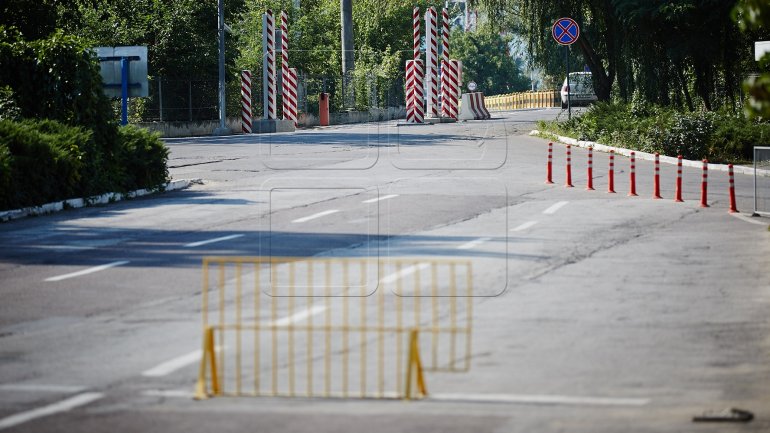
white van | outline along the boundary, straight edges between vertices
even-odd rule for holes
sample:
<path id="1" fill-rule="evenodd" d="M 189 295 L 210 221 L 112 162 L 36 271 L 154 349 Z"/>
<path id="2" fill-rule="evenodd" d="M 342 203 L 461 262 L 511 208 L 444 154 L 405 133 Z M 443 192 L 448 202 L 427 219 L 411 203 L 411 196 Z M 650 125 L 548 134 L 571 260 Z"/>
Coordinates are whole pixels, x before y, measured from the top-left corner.
<path id="1" fill-rule="evenodd" d="M 587 105 L 598 100 L 593 87 L 592 76 L 592 72 L 571 72 L 569 75 L 569 88 L 567 82 L 567 78 L 565 77 L 561 91 L 561 103 L 562 109 L 567 109 L 567 104 L 568 92 L 570 95 L 570 102 L 572 106 Z"/>

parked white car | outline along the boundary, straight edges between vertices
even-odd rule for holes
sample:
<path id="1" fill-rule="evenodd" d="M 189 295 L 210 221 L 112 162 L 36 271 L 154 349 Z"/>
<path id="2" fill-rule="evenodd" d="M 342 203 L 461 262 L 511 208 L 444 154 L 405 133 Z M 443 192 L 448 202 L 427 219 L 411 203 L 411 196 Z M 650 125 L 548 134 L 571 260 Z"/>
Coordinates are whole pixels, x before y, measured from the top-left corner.
<path id="1" fill-rule="evenodd" d="M 571 100 L 570 102 L 572 106 L 587 105 L 598 100 L 593 87 L 592 76 L 592 72 L 573 72 L 569 74 L 569 88 L 567 82 L 566 76 L 561 89 L 561 103 L 562 109 L 567 109 L 568 92 Z"/>

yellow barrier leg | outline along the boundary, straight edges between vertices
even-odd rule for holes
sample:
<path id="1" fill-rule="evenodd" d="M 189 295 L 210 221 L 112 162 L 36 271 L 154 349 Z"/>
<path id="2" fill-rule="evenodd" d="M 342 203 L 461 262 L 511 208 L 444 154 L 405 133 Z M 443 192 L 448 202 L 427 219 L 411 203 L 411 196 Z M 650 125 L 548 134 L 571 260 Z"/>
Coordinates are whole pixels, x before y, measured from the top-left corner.
<path id="1" fill-rule="evenodd" d="M 200 400 L 206 399 L 213 395 L 219 395 L 221 394 L 217 372 L 214 344 L 214 331 L 213 327 L 207 327 L 204 333 L 203 347 L 198 380 L 196 384 L 195 399 Z M 210 365 L 212 389 L 211 394 L 207 390 L 206 370 L 207 364 Z"/>
<path id="2" fill-rule="evenodd" d="M 407 368 L 407 375 L 405 393 L 405 400 L 412 400 L 412 394 L 411 389 L 413 375 L 416 375 L 417 398 L 427 396 L 427 392 L 422 365 L 419 353 L 419 337 L 417 328 L 410 331 L 410 339 L 409 360 Z"/>

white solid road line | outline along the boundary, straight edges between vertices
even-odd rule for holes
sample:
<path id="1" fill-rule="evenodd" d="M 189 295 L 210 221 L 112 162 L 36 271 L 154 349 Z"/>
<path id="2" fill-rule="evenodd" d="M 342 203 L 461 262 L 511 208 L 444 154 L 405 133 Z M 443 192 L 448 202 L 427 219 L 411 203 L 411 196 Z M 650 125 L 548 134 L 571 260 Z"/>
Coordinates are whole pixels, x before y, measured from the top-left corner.
<path id="1" fill-rule="evenodd" d="M 400 196 L 397 194 L 389 194 L 391 195 L 386 195 L 382 197 L 375 198 L 362 201 L 362 203 L 374 203 L 380 201 L 386 200 Z"/>
<path id="2" fill-rule="evenodd" d="M 526 395 L 504 394 L 430 394 L 427 399 L 437 401 L 466 402 L 491 403 L 528 404 L 545 405 L 563 405 L 586 406 L 643 406 L 649 404 L 650 399 L 640 398 L 620 398 L 598 397 L 551 395 Z"/>
<path id="3" fill-rule="evenodd" d="M 545 210 L 544 209 L 543 214 L 553 214 L 557 212 L 558 210 L 570 202 L 566 201 L 560 201 L 551 206 Z"/>
<path id="4" fill-rule="evenodd" d="M 17 384 L 0 384 L 0 391 L 11 392 L 32 392 L 55 393 L 76 393 L 84 391 L 87 388 L 79 386 L 45 384 L 31 384 L 19 383 Z"/>
<path id="5" fill-rule="evenodd" d="M 382 278 L 381 281 L 383 284 L 387 284 L 392 283 L 403 277 L 410 275 L 416 272 L 416 271 L 425 269 L 429 267 L 430 265 L 426 263 L 418 263 L 420 264 L 410 266 Z"/>
<path id="6" fill-rule="evenodd" d="M 42 407 L 13 415 L 0 419 L 0 429 L 7 429 L 35 419 L 63 412 L 69 411 L 73 409 L 90 403 L 103 397 L 102 393 L 83 393 L 61 401 Z"/>
<path id="7" fill-rule="evenodd" d="M 195 350 L 162 363 L 141 373 L 142 376 L 149 377 L 160 377 L 168 375 L 178 370 L 200 361 L 202 352 L 199 350 Z M 279 319 L 273 322 L 264 323 L 263 326 L 284 326 L 301 321 L 311 316 L 319 314 L 327 309 L 325 306 L 314 306 L 310 308 L 302 310 L 290 316 Z"/>
<path id="8" fill-rule="evenodd" d="M 532 220 L 534 221 L 530 221 L 523 223 L 516 227 L 510 230 L 510 231 L 515 232 L 527 230 L 537 224 L 538 224 L 538 221 Z"/>
<path id="9" fill-rule="evenodd" d="M 187 366 L 200 361 L 201 357 L 201 350 L 194 351 L 167 361 L 156 366 L 141 373 L 142 376 L 149 377 L 162 377 Z"/>
<path id="10" fill-rule="evenodd" d="M 189 243 L 183 246 L 186 248 L 192 248 L 209 244 L 239 238 L 244 236 L 244 234 L 235 234 L 233 235 L 225 236 L 211 239 L 197 242 Z"/>
<path id="11" fill-rule="evenodd" d="M 731 213 L 729 214 L 744 221 L 754 224 L 761 225 L 765 226 L 770 225 L 766 220 L 764 221 L 753 217 L 738 213 Z"/>
<path id="12" fill-rule="evenodd" d="M 457 249 L 463 249 L 461 250 L 471 249 L 481 244 L 490 240 L 492 239 L 489 237 L 483 237 L 465 243 L 457 247 Z"/>
<path id="13" fill-rule="evenodd" d="M 302 223 L 308 221 L 328 215 L 333 214 L 339 212 L 339 210 L 327 210 L 329 211 L 325 211 L 321 212 L 305 217 L 293 220 L 292 223 Z"/>
<path id="14" fill-rule="evenodd" d="M 89 274 L 130 263 L 129 261 L 117 261 L 110 263 L 90 268 L 84 270 L 58 276 L 52 277 L 45 279 L 46 282 L 54 282 Z"/>

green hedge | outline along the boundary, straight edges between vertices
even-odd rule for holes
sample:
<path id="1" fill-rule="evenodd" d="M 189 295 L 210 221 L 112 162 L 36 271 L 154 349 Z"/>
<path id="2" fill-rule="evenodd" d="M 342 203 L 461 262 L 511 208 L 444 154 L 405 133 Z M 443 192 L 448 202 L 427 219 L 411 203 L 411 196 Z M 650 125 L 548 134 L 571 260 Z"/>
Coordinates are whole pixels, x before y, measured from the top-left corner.
<path id="1" fill-rule="evenodd" d="M 129 190 L 151 187 L 156 187 L 166 183 L 168 179 L 167 161 L 168 157 L 168 150 L 157 134 L 134 126 L 128 126 L 119 129 L 118 139 L 119 143 L 120 166 L 123 172 L 121 183 L 124 189 Z"/>
<path id="2" fill-rule="evenodd" d="M 80 127 L 67 126 L 51 120 L 14 122 L 0 119 L 0 210 L 40 205 L 50 202 L 91 195 L 92 188 L 85 162 L 87 155 L 84 151 L 93 140 L 91 131 Z M 157 135 L 133 127 L 119 128 L 115 145 L 117 150 L 111 160 L 107 161 L 109 165 L 121 169 L 109 174 L 118 185 L 117 191 L 129 191 L 134 189 L 160 187 L 167 181 L 168 174 L 166 166 L 168 151 Z"/>
<path id="3" fill-rule="evenodd" d="M 90 132 L 78 127 L 68 127 L 53 121 L 26 121 L 22 122 L 0 121 L 0 155 L 4 155 L 2 165 L 4 185 L 0 194 L 0 204 L 3 209 L 25 206 L 37 205 L 75 196 L 80 188 L 81 181 L 82 159 L 80 144 L 91 139 Z"/>
<path id="4" fill-rule="evenodd" d="M 770 123 L 747 120 L 743 115 L 723 111 L 682 113 L 673 109 L 641 103 L 598 103 L 591 106 L 586 112 L 567 121 L 539 122 L 538 128 L 544 131 L 609 145 L 671 156 L 683 155 L 686 159 L 697 159 L 708 158 L 710 162 L 737 163 L 752 160 L 753 146 L 766 145 L 770 142 Z"/>

